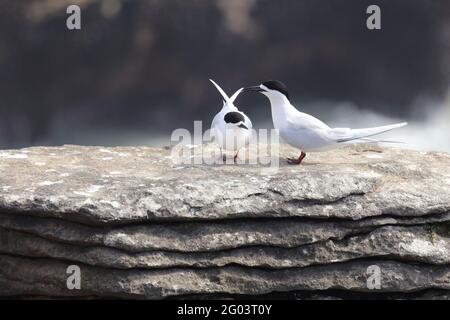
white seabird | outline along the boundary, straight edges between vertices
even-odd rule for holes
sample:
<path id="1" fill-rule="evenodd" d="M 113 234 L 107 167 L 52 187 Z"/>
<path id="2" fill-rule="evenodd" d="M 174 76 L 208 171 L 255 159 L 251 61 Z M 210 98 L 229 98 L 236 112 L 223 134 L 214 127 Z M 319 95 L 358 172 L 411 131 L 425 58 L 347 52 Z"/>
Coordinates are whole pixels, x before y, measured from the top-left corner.
<path id="1" fill-rule="evenodd" d="M 288 158 L 289 164 L 300 164 L 305 157 L 307 152 L 314 151 L 322 151 L 337 147 L 343 144 L 367 142 L 377 142 L 376 140 L 368 139 L 368 137 L 407 125 L 407 122 L 377 127 L 357 129 L 345 128 L 331 128 L 320 120 L 308 114 L 299 111 L 291 104 L 287 87 L 282 82 L 274 80 L 270 80 L 259 85 L 245 88 L 244 91 L 254 91 L 262 93 L 270 100 L 272 117 L 274 127 L 279 130 L 279 134 L 288 144 L 302 150 L 298 158 Z"/>
<path id="2" fill-rule="evenodd" d="M 244 88 L 239 89 L 230 97 L 225 93 L 219 85 L 210 79 L 210 80 L 217 89 L 224 99 L 222 109 L 213 119 L 211 126 L 211 133 L 219 147 L 221 151 L 222 159 L 225 163 L 226 159 L 226 155 L 222 152 L 225 150 L 234 152 L 234 163 L 237 159 L 239 150 L 248 144 L 252 133 L 252 124 L 249 118 L 234 105 L 234 101 Z"/>

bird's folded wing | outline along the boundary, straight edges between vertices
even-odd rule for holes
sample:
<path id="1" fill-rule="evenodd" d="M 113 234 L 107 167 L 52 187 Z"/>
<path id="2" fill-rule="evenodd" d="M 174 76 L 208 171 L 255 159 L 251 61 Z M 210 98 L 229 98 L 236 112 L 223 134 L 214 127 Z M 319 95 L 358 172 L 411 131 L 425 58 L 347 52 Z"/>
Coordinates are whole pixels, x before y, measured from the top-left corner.
<path id="1" fill-rule="evenodd" d="M 211 130 L 215 128 L 217 126 L 220 119 L 220 113 L 218 114 L 216 114 L 212 121 L 211 126 L 210 130 L 211 128 Z"/>
<path id="2" fill-rule="evenodd" d="M 216 115 L 213 119 L 210 130 L 209 135 L 210 135 L 210 139 L 215 139 L 217 134 L 217 128 L 221 119 L 221 113 L 217 114 Z"/>
<path id="3" fill-rule="evenodd" d="M 400 123 L 396 124 L 377 127 L 369 128 L 358 129 L 342 128 L 330 128 L 329 133 L 330 138 L 338 142 L 345 142 L 349 141 L 363 138 L 368 137 L 386 132 L 396 128 L 404 127 L 407 123 Z"/>
<path id="4" fill-rule="evenodd" d="M 252 123 L 250 119 L 243 113 L 242 113 L 244 117 L 245 121 L 244 122 L 248 129 L 252 129 Z"/>
<path id="5" fill-rule="evenodd" d="M 330 129 L 327 125 L 320 120 L 314 117 L 304 113 L 297 113 L 299 114 L 289 116 L 286 121 L 287 125 L 288 128 L 292 130 L 308 130 L 319 131 L 326 130 Z"/>

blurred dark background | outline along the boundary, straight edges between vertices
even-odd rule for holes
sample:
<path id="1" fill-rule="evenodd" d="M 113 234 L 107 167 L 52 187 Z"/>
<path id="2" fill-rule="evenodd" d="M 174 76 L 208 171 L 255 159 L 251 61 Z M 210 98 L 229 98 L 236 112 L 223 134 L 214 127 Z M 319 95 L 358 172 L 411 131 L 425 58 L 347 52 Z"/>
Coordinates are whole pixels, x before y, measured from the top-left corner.
<path id="1" fill-rule="evenodd" d="M 450 0 L 379 0 L 375 1 L 351 0 L 115 0 L 0 0 L 0 149 L 37 145 L 82 144 L 111 145 L 138 144 L 153 145 L 166 143 L 175 127 L 192 128 L 194 120 L 204 120 L 208 126 L 214 114 L 220 109 L 222 99 L 207 80 L 212 77 L 230 94 L 241 86 L 257 84 L 266 79 L 280 79 L 289 86 L 294 104 L 302 110 L 343 126 L 381 125 L 378 120 L 406 120 L 411 122 L 409 138 L 416 136 L 414 142 L 423 138 L 423 148 L 450 150 L 448 93 L 450 76 Z M 241 95 L 236 104 L 258 124 L 270 124 L 270 108 L 262 96 Z M 66 28 L 66 7 L 77 3 L 81 8 L 81 30 L 71 31 Z M 366 8 L 372 4 L 380 5 L 382 29 L 371 31 L 366 28 Z M 440 143 L 423 134 L 427 129 Z"/>

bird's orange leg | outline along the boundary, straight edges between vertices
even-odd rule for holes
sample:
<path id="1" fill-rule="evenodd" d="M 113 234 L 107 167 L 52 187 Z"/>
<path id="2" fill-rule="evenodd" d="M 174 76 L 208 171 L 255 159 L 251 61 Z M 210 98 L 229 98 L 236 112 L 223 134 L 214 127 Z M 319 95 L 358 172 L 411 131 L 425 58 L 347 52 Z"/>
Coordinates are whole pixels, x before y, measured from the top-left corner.
<path id="1" fill-rule="evenodd" d="M 223 152 L 222 148 L 220 148 L 221 157 L 223 162 L 225 163 L 226 161 L 226 156 Z"/>
<path id="2" fill-rule="evenodd" d="M 288 158 L 287 160 L 289 164 L 298 165 L 299 165 L 306 156 L 306 153 L 302 151 L 299 156 L 298 159 L 294 158 Z"/>
<path id="3" fill-rule="evenodd" d="M 240 151 L 237 151 L 233 158 L 235 164 L 236 163 L 237 163 L 238 152 Z"/>

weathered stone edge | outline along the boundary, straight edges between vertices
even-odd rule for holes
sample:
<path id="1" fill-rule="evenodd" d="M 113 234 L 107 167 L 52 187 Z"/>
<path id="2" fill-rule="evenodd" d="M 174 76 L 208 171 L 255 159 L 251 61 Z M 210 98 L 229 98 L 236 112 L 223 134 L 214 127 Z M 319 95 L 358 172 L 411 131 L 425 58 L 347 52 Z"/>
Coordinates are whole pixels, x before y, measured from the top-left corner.
<path id="1" fill-rule="evenodd" d="M 223 250 L 251 246 L 270 246 L 291 248 L 326 240 L 337 240 L 358 234 L 367 233 L 378 227 L 393 225 L 417 225 L 437 223 L 450 221 L 450 213 L 412 218 L 384 217 L 377 217 L 354 221 L 328 221 L 309 219 L 264 219 L 217 222 L 202 222 L 156 223 L 125 226 L 114 228 L 105 228 L 93 227 L 57 219 L 40 218 L 0 214 L 0 227 L 6 229 L 29 233 L 53 241 L 82 246 L 95 246 L 116 248 L 129 252 L 139 252 L 157 250 L 186 252 Z"/>
<path id="2" fill-rule="evenodd" d="M 360 260 L 323 266 L 271 271 L 261 269 L 232 266 L 204 269 L 173 269 L 157 271 L 137 270 L 112 270 L 81 265 L 81 290 L 68 290 L 66 285 L 67 279 L 67 268 L 70 264 L 47 259 L 36 259 L 22 258 L 0 255 L 0 296 L 23 295 L 73 296 L 86 295 L 97 295 L 109 297 L 158 299 L 177 295 L 222 293 L 256 295 L 279 291 L 285 292 L 299 290 L 326 290 L 331 289 L 370 292 L 367 282 L 369 276 L 368 267 L 376 264 L 381 273 L 381 285 L 377 292 L 410 292 L 428 289 L 450 289 L 450 266 L 412 265 L 398 262 L 379 260 Z"/>

